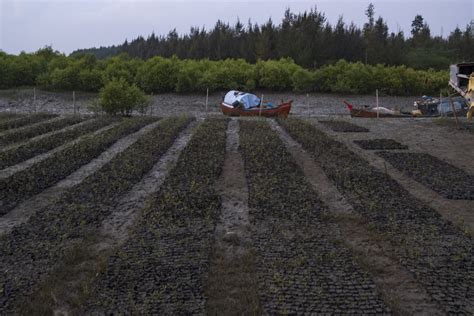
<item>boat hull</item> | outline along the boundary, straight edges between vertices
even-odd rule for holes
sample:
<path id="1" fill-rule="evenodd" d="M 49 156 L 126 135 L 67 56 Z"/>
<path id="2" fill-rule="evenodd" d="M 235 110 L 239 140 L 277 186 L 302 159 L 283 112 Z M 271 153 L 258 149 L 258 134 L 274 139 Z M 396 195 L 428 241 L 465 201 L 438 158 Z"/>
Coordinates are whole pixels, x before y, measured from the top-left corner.
<path id="1" fill-rule="evenodd" d="M 292 101 L 281 104 L 277 107 L 269 109 L 262 109 L 256 108 L 248 110 L 237 108 L 233 108 L 232 106 L 222 103 L 220 104 L 221 110 L 224 115 L 233 116 L 251 116 L 274 117 L 282 117 L 286 118 L 288 116 L 291 109 Z"/>
<path id="2" fill-rule="evenodd" d="M 395 118 L 408 117 L 412 117 L 409 115 L 403 114 L 399 114 L 379 113 L 378 117 L 376 112 L 363 109 L 356 109 L 354 108 L 350 110 L 351 117 L 356 117 L 375 118 L 379 117 L 384 118 Z"/>

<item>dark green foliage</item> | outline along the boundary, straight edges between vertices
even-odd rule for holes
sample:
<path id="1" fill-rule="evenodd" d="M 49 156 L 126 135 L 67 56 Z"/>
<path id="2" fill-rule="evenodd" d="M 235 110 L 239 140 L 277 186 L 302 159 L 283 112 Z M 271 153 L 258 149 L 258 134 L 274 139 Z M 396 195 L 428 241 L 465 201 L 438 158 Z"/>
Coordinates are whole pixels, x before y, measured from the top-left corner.
<path id="1" fill-rule="evenodd" d="M 406 65 L 413 68 L 447 70 L 449 63 L 471 60 L 474 52 L 473 22 L 462 30 L 458 27 L 445 38 L 431 34 L 430 27 L 420 14 L 415 16 L 412 26 L 411 37 L 407 37 L 401 30 L 390 31 L 387 24 L 389 22 L 378 16 L 376 7 L 372 6 L 366 10 L 367 22 L 361 27 L 344 21 L 341 16 L 334 26 L 328 22 L 324 13 L 314 9 L 296 14 L 287 9 L 280 24 L 274 24 L 271 19 L 260 25 L 249 23 L 245 26 L 239 21 L 232 25 L 219 20 L 211 30 L 192 28 L 189 33 L 180 35 L 174 30 L 167 35 L 158 37 L 153 34 L 146 39 L 140 36 L 130 42 L 126 41 L 122 45 L 110 47 L 110 56 L 123 51 L 131 56 L 145 59 L 155 56 L 170 57 L 174 55 L 182 59 L 201 59 L 220 60 L 230 58 L 242 58 L 249 62 L 253 63 L 259 60 L 277 59 L 290 57 L 299 65 L 306 68 L 314 68 L 333 63 L 341 58 L 353 62 L 361 62 L 373 65 L 380 63 L 391 65 Z M 104 48 L 88 50 L 92 53 L 103 52 Z"/>
<path id="2" fill-rule="evenodd" d="M 28 222 L 14 228 L 10 234 L 0 237 L 0 269 L 4 272 L 1 280 L 4 291 L 0 297 L 0 314 L 20 313 L 20 308 L 31 307 L 35 314 L 38 310 L 35 306 L 27 306 L 33 302 L 30 297 L 47 275 L 62 263 L 77 264 L 81 257 L 71 263 L 67 249 L 71 249 L 77 246 L 79 240 L 85 241 L 91 235 L 91 231 L 101 224 L 104 219 L 114 210 L 114 199 L 130 190 L 135 183 L 139 182 L 171 145 L 180 132 L 187 126 L 191 119 L 187 117 L 173 117 L 164 119 L 152 130 L 140 137 L 137 141 L 124 151 L 116 156 L 99 170 L 50 205 L 42 209 L 38 209 Z M 44 301 L 39 303 L 48 310 L 47 314 L 52 313 L 51 305 Z M 48 292 L 46 296 L 50 301 L 54 299 Z M 74 293 L 79 296 L 85 293 Z M 89 291 L 84 287 L 83 292 Z"/>
<path id="3" fill-rule="evenodd" d="M 104 84 L 105 84 L 113 80 L 117 80 L 124 79 L 127 83 L 132 84 L 134 81 L 138 71 L 143 63 L 143 61 L 136 59 L 131 59 L 125 54 L 121 54 L 121 55 L 114 57 L 109 58 L 99 65 L 102 72 L 102 79 Z"/>
<path id="4" fill-rule="evenodd" d="M 372 5 L 366 12 L 368 22 L 361 28 L 353 24 L 346 24 L 341 17 L 334 26 L 330 24 L 323 13 L 314 8 L 303 13 L 295 14 L 288 9 L 279 25 L 275 25 L 271 19 L 261 25 L 253 24 L 244 25 L 239 21 L 232 26 L 219 20 L 211 31 L 191 28 L 190 33 L 180 35 L 173 29 L 166 37 L 153 34 L 146 39 L 141 36 L 130 42 L 126 41 L 122 45 L 81 50 L 72 53 L 69 58 L 47 46 L 33 54 L 9 55 L 0 51 L 0 89 L 37 84 L 47 89 L 97 91 L 105 84 L 114 79 L 124 79 L 130 84 L 134 83 L 148 93 L 205 91 L 206 87 L 211 90 L 248 89 L 294 90 L 298 92 L 319 91 L 341 93 L 372 93 L 377 88 L 389 94 L 438 94 L 440 88 L 445 87 L 448 79 L 448 67 L 450 63 L 469 61 L 474 55 L 474 26 L 472 22 L 462 30 L 458 27 L 445 38 L 431 35 L 430 27 L 420 14 L 413 19 L 411 38 L 406 38 L 402 31 L 389 32 L 387 22 L 381 17 L 376 18 L 376 8 Z M 349 62 L 332 69 L 321 70 L 321 67 L 334 65 L 339 60 L 345 60 Z M 299 68 L 292 67 L 290 62 L 282 64 L 281 59 L 294 62 Z M 302 69 L 323 71 L 310 74 Z M 415 72 L 411 69 L 427 70 L 425 72 Z M 198 62 L 187 62 L 187 58 Z"/>
<path id="5" fill-rule="evenodd" d="M 391 67 L 380 65 L 373 66 L 360 63 L 351 63 L 341 60 L 335 64 L 323 67 L 315 71 L 316 82 L 315 86 L 317 91 L 326 92 L 364 94 L 372 93 L 376 89 L 387 94 L 396 95 L 408 95 L 431 94 L 439 93 L 440 89 L 444 88 L 447 84 L 449 75 L 447 71 L 437 71 L 431 70 L 423 71 L 419 71 L 403 66 L 393 66 Z"/>
<path id="6" fill-rule="evenodd" d="M 106 84 L 100 91 L 99 105 L 107 114 L 117 114 L 128 115 L 134 110 L 145 104 L 148 100 L 144 93 L 135 85 L 130 85 L 125 79 L 121 78 L 119 79 L 113 79 Z"/>
<path id="7" fill-rule="evenodd" d="M 131 42 L 126 41 L 123 45 L 104 48 L 78 51 L 67 57 L 47 47 L 32 54 L 9 55 L 0 51 L 0 89 L 37 84 L 46 89 L 96 91 L 112 80 L 122 79 L 131 84 L 135 84 L 148 93 L 179 92 L 203 92 L 208 88 L 212 90 L 244 89 L 251 90 L 259 88 L 268 90 L 306 92 L 313 91 L 363 94 L 372 93 L 376 88 L 387 94 L 400 95 L 438 94 L 441 89 L 446 87 L 449 64 L 469 60 L 474 54 L 473 24 L 467 25 L 464 31 L 457 27 L 446 39 L 438 36 L 432 36 L 428 25 L 421 15 L 417 15 L 413 21 L 411 38 L 406 38 L 402 31 L 389 33 L 387 22 L 382 17 L 376 18 L 376 9 L 372 6 L 366 12 L 368 20 L 361 29 L 353 24 L 346 24 L 341 17 L 335 26 L 328 23 L 324 14 L 315 8 L 303 13 L 295 14 L 288 9 L 279 25 L 274 25 L 271 19 L 261 25 L 249 23 L 246 27 L 239 21 L 233 26 L 219 20 L 211 31 L 192 28 L 189 34 L 179 36 L 175 29 L 165 37 L 158 37 L 153 34 L 146 39 L 141 36 Z"/>
<path id="8" fill-rule="evenodd" d="M 370 94 L 378 89 L 383 93 L 396 95 L 438 94 L 440 89 L 445 88 L 448 77 L 448 71 L 416 70 L 403 66 L 365 65 L 360 62 L 348 62 L 343 60 L 312 70 L 305 69 L 288 57 L 277 60 L 258 60 L 254 65 L 242 59 L 229 59 L 214 61 L 204 59 L 200 60 L 154 57 L 145 62 L 138 59 L 131 59 L 124 55 L 114 57 L 99 61 L 88 55 L 69 57 L 54 54 L 48 62 L 35 55 L 31 55 L 30 60 L 39 59 L 40 72 L 35 72 L 34 81 L 42 87 L 55 90 L 70 90 L 97 91 L 110 83 L 114 86 L 119 82 L 136 85 L 148 93 L 178 92 L 183 93 L 212 91 L 217 90 L 243 89 L 247 90 L 260 89 L 276 91 L 319 92 Z M 110 112 L 126 112 L 130 109 L 120 104 L 118 109 Z M 20 57 L 6 55 L 6 62 L 13 62 Z M 127 99 L 124 95 L 117 96 L 117 102 Z M 20 71 L 13 70 L 12 76 L 23 75 Z M 426 53 L 419 59 L 423 61 L 429 60 Z M 17 84 L 7 85 L 4 87 L 17 86 Z M 436 59 L 435 55 L 429 55 Z"/>
<path id="9" fill-rule="evenodd" d="M 13 208 L 22 201 L 42 191 L 65 177 L 72 172 L 101 154 L 105 150 L 116 141 L 126 135 L 134 132 L 156 119 L 150 118 L 128 118 L 118 125 L 104 132 L 97 135 L 87 135 L 80 139 L 80 141 L 67 147 L 44 160 L 41 161 L 22 171 L 15 173 L 9 177 L 0 179 L 0 214 L 4 214 Z"/>
<path id="10" fill-rule="evenodd" d="M 158 56 L 147 60 L 138 70 L 136 80 L 137 84 L 146 92 L 154 92 L 156 93 L 173 91 L 176 85 L 177 79 L 177 74 L 179 67 L 177 58 L 165 59 Z"/>
<path id="11" fill-rule="evenodd" d="M 56 133 L 52 135 L 34 141 L 30 141 L 5 151 L 0 152 L 0 169 L 2 169 L 24 161 L 33 157 L 44 153 L 54 148 L 85 134 L 99 129 L 113 122 L 115 119 L 108 117 L 102 117 L 104 118 L 94 119 L 68 130 Z"/>
<path id="12" fill-rule="evenodd" d="M 64 118 L 51 121 L 42 122 L 34 126 L 24 128 L 18 131 L 16 130 L 11 130 L 7 133 L 0 136 L 0 145 L 4 145 L 25 140 L 42 134 L 61 129 L 67 126 L 81 122 L 83 118 L 76 116 L 70 116 Z"/>
<path id="13" fill-rule="evenodd" d="M 287 90 L 291 90 L 292 86 L 292 78 L 295 71 L 302 68 L 294 63 L 292 59 L 282 59 L 278 61 L 272 61 L 270 60 L 265 62 L 259 61 L 256 65 L 256 70 L 258 81 L 259 87 L 266 89 L 279 91 Z"/>
<path id="14" fill-rule="evenodd" d="M 316 82 L 314 73 L 304 69 L 297 69 L 292 75 L 292 86 L 294 91 L 297 92 L 307 92 L 314 91 Z"/>

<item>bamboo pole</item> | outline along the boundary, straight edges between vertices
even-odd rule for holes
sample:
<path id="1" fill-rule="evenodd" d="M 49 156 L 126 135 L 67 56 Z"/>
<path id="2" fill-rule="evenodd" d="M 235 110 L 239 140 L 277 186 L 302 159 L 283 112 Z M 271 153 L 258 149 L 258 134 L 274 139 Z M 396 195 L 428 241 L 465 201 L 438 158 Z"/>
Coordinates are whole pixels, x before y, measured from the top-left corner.
<path id="1" fill-rule="evenodd" d="M 207 88 L 206 91 L 206 100 L 205 104 L 206 112 L 208 112 L 208 104 L 209 92 L 209 88 Z"/>
<path id="2" fill-rule="evenodd" d="M 33 98 L 34 96 L 33 100 L 34 110 L 35 114 L 37 112 L 36 103 L 36 89 L 34 86 L 33 91 L 34 95 Z"/>
<path id="3" fill-rule="evenodd" d="M 452 108 L 453 114 L 455 118 L 456 124 L 458 129 L 460 129 L 459 123 L 455 109 L 454 104 L 452 99 L 452 95 L 451 94 L 449 95 L 450 103 Z"/>
<path id="4" fill-rule="evenodd" d="M 75 116 L 76 114 L 76 108 L 75 91 L 72 92 L 73 104 L 73 112 Z"/>
<path id="5" fill-rule="evenodd" d="M 378 89 L 376 89 L 376 100 L 377 114 L 377 118 L 379 118 L 379 102 L 378 93 Z"/>
<path id="6" fill-rule="evenodd" d="M 308 92 L 306 95 L 306 104 L 308 115 L 308 117 L 310 117 L 309 104 L 308 100 L 309 96 Z"/>

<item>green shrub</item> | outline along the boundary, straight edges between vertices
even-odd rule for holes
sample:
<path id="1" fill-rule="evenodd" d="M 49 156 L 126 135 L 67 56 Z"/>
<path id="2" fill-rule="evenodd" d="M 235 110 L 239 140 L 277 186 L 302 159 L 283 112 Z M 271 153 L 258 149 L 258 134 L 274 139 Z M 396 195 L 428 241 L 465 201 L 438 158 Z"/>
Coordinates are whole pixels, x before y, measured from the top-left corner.
<path id="1" fill-rule="evenodd" d="M 138 70 L 136 78 L 136 81 L 140 88 L 147 92 L 157 92 L 157 93 L 173 91 L 176 85 L 178 68 L 179 67 L 177 58 L 166 59 L 158 56 L 150 59 L 144 63 Z"/>
<path id="2" fill-rule="evenodd" d="M 179 63 L 180 67 L 177 76 L 175 91 L 179 93 L 183 93 L 194 92 L 199 90 L 199 82 L 202 82 L 203 74 L 205 70 L 202 63 L 190 60 L 184 60 Z"/>
<path id="3" fill-rule="evenodd" d="M 102 79 L 104 84 L 112 80 L 120 79 L 124 79 L 130 84 L 135 83 L 135 78 L 137 74 L 137 70 L 140 68 L 143 63 L 143 61 L 136 59 L 130 59 L 124 55 L 120 55 L 118 56 L 112 57 L 106 60 L 105 67 L 102 74 Z"/>
<path id="4" fill-rule="evenodd" d="M 107 114 L 115 114 L 119 113 L 123 115 L 127 115 L 144 104 L 148 102 L 148 99 L 142 91 L 135 85 L 129 85 L 125 79 L 121 78 L 122 79 L 114 79 L 108 82 L 100 91 L 99 105 Z"/>
<path id="5" fill-rule="evenodd" d="M 99 91 L 100 89 L 103 85 L 101 78 L 102 72 L 97 69 L 88 70 L 90 69 L 84 69 L 79 72 L 79 89 L 83 91 Z"/>
<path id="6" fill-rule="evenodd" d="M 282 91 L 285 90 L 290 90 L 292 87 L 292 76 L 295 71 L 302 68 L 294 63 L 292 59 L 286 58 L 288 59 L 281 59 L 277 61 L 273 60 L 263 61 L 258 61 L 256 65 L 256 71 L 258 79 L 258 86 L 265 89 Z"/>
<path id="7" fill-rule="evenodd" d="M 80 69 L 74 65 L 71 65 L 63 69 L 58 68 L 52 71 L 50 75 L 49 81 L 51 86 L 50 87 L 57 90 L 70 90 L 79 89 L 80 85 L 79 75 Z"/>
<path id="8" fill-rule="evenodd" d="M 316 91 L 332 93 L 373 94 L 376 89 L 386 95 L 405 95 L 438 94 L 440 90 L 446 88 L 449 75 L 448 71 L 418 70 L 404 66 L 366 65 L 359 62 L 353 63 L 342 60 L 315 70 L 304 69 L 296 64 L 290 59 L 259 61 L 255 64 L 251 64 L 242 59 L 229 59 L 213 61 L 207 59 L 199 60 L 180 60 L 175 56 L 171 58 L 154 57 L 146 61 L 131 58 L 123 54 L 98 61 L 94 56 L 85 54 L 67 57 L 47 47 L 33 54 L 9 55 L 0 51 L 0 89 L 36 84 L 45 88 L 57 90 L 97 91 L 110 81 L 123 80 L 130 85 L 135 84 L 146 92 L 164 93 L 168 92 L 189 93 L 233 89 L 252 91 L 258 88 L 276 91 L 312 92 Z M 417 52 L 420 60 L 423 53 Z"/>
<path id="9" fill-rule="evenodd" d="M 313 91 L 315 83 L 315 78 L 314 73 L 304 69 L 299 69 L 293 73 L 292 78 L 292 82 L 293 90 L 296 92 L 308 92 Z"/>

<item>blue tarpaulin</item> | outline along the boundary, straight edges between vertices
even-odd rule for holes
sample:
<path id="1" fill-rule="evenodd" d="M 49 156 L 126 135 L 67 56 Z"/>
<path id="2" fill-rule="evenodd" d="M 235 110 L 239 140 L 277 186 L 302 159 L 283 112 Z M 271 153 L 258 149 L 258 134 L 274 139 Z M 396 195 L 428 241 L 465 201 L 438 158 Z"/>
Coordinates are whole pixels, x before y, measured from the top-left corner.
<path id="1" fill-rule="evenodd" d="M 245 109 L 249 109 L 251 108 L 258 107 L 260 104 L 260 98 L 259 98 L 255 95 L 249 93 L 237 91 L 235 90 L 231 90 L 225 95 L 224 99 L 224 103 L 231 105 L 235 107 L 241 104 Z"/>
<path id="2" fill-rule="evenodd" d="M 444 115 L 453 113 L 452 112 L 452 107 L 451 102 L 449 98 L 443 98 L 439 105 L 438 106 L 438 113 Z M 457 112 L 468 107 L 467 106 L 465 99 L 461 97 L 454 97 L 453 99 L 452 97 L 454 107 L 456 112 Z"/>

